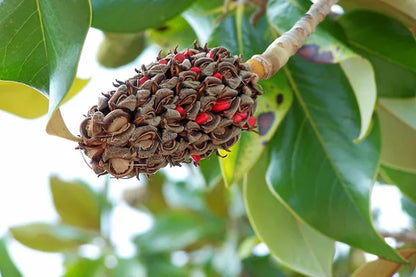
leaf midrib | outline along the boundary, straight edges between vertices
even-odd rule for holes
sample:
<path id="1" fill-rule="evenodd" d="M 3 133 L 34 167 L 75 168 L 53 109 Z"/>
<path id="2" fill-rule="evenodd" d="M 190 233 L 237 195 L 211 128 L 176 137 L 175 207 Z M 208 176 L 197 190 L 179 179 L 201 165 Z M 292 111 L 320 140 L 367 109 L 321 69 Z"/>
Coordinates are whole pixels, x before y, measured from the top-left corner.
<path id="1" fill-rule="evenodd" d="M 328 151 L 325 146 L 324 142 L 320 135 L 318 130 L 310 114 L 305 102 L 301 96 L 299 91 L 293 79 L 289 69 L 287 67 L 283 67 L 286 75 L 290 82 L 291 86 L 299 101 L 304 111 L 305 115 L 313 130 L 330 164 L 333 169 L 336 176 L 340 184 L 342 185 L 343 189 L 355 210 L 358 212 L 359 217 L 363 218 L 363 217 L 354 200 L 352 196 L 346 187 L 347 185 L 341 177 L 342 176 L 331 158 Z M 367 218 L 364 218 L 364 221 L 367 222 Z"/>

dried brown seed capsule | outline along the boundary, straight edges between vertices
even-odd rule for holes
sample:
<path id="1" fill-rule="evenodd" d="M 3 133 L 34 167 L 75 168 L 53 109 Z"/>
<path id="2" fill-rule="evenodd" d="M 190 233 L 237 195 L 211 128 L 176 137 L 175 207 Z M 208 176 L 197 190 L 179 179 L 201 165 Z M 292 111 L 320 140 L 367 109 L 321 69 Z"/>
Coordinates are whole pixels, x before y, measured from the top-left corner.
<path id="1" fill-rule="evenodd" d="M 80 130 L 82 141 L 79 146 L 91 160 L 93 171 L 100 175 L 108 173 L 117 178 L 137 176 L 141 173 L 149 175 L 169 164 L 173 166 L 189 163 L 193 160 L 195 165 L 202 159 L 221 149 L 227 150 L 236 143 L 242 130 L 252 130 L 255 126 L 255 120 L 256 98 L 262 93 L 257 87 L 258 76 L 252 72 L 247 64 L 242 63 L 241 58 L 232 56 L 224 46 L 211 49 L 194 44 L 194 48 L 181 52 L 175 50 L 163 58 L 159 56 L 155 62 L 136 70 L 137 75 L 127 80 L 114 83 L 116 89 L 103 94 L 96 105 L 89 110 L 86 119 L 81 123 Z"/>

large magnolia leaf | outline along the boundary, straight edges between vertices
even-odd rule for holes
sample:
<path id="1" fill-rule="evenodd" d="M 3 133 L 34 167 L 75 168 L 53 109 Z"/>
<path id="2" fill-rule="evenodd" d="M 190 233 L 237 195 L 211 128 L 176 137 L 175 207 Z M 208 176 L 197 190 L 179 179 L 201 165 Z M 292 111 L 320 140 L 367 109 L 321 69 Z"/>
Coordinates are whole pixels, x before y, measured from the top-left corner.
<path id="1" fill-rule="evenodd" d="M 349 43 L 353 48 L 372 62 L 374 68 L 376 79 L 378 94 L 382 96 L 395 97 L 411 97 L 416 95 L 416 42 L 412 33 L 404 26 L 392 19 L 376 13 L 365 11 L 356 11 L 347 13 L 341 17 L 339 21 L 343 27 Z"/>
<path id="2" fill-rule="evenodd" d="M 383 178 L 392 184 L 396 185 L 401 191 L 405 195 L 416 203 L 416 173 L 409 172 L 392 168 L 385 166 L 381 166 L 380 170 Z"/>
<path id="3" fill-rule="evenodd" d="M 340 2 L 343 8 L 350 9 L 369 9 L 377 11 L 392 17 L 400 21 L 405 25 L 412 28 L 416 28 L 416 4 L 414 0 L 399 0 L 401 1 L 393 0 L 345 0 Z"/>
<path id="4" fill-rule="evenodd" d="M 90 242 L 93 237 L 90 233 L 85 232 L 78 228 L 66 225 L 57 225 L 42 223 L 33 223 L 31 224 L 23 225 L 10 228 L 11 233 L 16 240 L 26 246 L 40 251 L 49 252 L 60 252 L 73 250 L 83 244 Z"/>
<path id="5" fill-rule="evenodd" d="M 97 0 L 91 0 L 92 10 L 93 14 L 92 21 L 92 26 L 104 31 L 115 32 L 136 32 L 144 30 L 151 27 L 157 27 L 161 25 L 166 21 L 178 15 L 187 8 L 193 4 L 194 0 L 183 0 L 179 1 L 175 0 L 123 0 L 119 1 Z"/>
<path id="6" fill-rule="evenodd" d="M 308 276 L 331 276 L 332 263 L 332 259 L 334 252 L 334 241 L 324 236 L 302 222 L 290 212 L 288 208 L 284 205 L 278 197 L 274 196 L 269 189 L 265 179 L 265 175 L 267 166 L 267 159 L 265 154 L 256 165 L 249 173 L 244 185 L 244 194 L 245 204 L 249 220 L 259 238 L 266 244 L 270 252 L 278 261 L 292 269 Z"/>
<path id="7" fill-rule="evenodd" d="M 408 99 L 380 99 L 377 111 L 380 118 L 380 122 L 382 134 L 382 145 L 381 160 L 383 164 L 395 168 L 416 173 L 416 120 L 416 105 L 415 98 Z"/>
<path id="8" fill-rule="evenodd" d="M 352 141 L 359 131 L 359 114 L 351 88 L 338 65 L 316 65 L 297 57 L 293 57 L 286 72 L 296 96 L 296 100 L 284 123 L 277 132 L 273 141 L 272 158 L 267 174 L 268 182 L 276 193 L 305 221 L 323 233 L 333 238 L 377 255 L 397 261 L 401 260 L 397 253 L 386 244 L 373 228 L 369 208 L 369 199 L 379 160 L 380 143 L 378 123 L 374 125 L 373 129 L 366 139 L 355 145 Z"/>
<path id="9" fill-rule="evenodd" d="M 87 229 L 98 231 L 100 230 L 100 206 L 98 197 L 87 184 L 79 181 L 67 182 L 62 180 L 55 176 L 50 177 L 50 184 L 54 205 L 63 223 Z"/>
<path id="10" fill-rule="evenodd" d="M 11 81 L 0 81 L 0 109 L 25 118 L 31 118 L 29 119 L 40 117 L 48 112 L 48 99 L 36 90 L 24 84 Z M 68 93 L 62 101 L 64 103 L 81 90 L 87 84 L 89 80 L 76 78 Z"/>
<path id="11" fill-rule="evenodd" d="M 3 60 L 0 64 L 0 79 L 20 82 L 30 86 L 41 92 L 49 98 L 49 110 L 55 110 L 60 104 L 72 85 L 75 75 L 80 52 L 90 24 L 90 8 L 89 1 L 54 1 L 50 0 L 30 1 L 9 0 L 0 2 L 0 9 L 0 56 Z"/>
<path id="12" fill-rule="evenodd" d="M 376 95 L 376 90 L 373 70 L 370 64 L 364 59 L 360 57 L 347 46 L 342 40 L 337 37 L 341 31 L 337 23 L 327 20 L 319 25 L 316 30 L 308 39 L 305 44 L 297 53 L 307 59 L 319 63 L 340 63 L 352 87 L 358 103 L 361 117 L 361 129 L 356 141 L 362 140 L 370 128 L 371 118 L 375 107 Z M 267 14 L 273 24 L 277 29 L 281 33 L 289 30 L 303 15 L 309 8 L 312 3 L 308 0 L 298 0 L 294 1 L 278 0 L 273 0 L 268 3 Z"/>

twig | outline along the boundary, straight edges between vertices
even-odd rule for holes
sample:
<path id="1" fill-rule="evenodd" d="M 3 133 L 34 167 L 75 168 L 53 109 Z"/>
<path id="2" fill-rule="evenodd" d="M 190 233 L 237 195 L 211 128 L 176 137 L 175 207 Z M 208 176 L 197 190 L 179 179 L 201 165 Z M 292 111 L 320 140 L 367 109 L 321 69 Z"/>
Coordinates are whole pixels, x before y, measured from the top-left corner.
<path id="1" fill-rule="evenodd" d="M 294 55 L 297 51 L 304 43 L 309 36 L 314 32 L 316 27 L 326 16 L 330 12 L 331 6 L 339 0 L 318 0 L 313 4 L 305 15 L 299 20 L 296 23 L 290 30 L 284 33 L 278 38 L 270 44 L 268 48 L 260 55 L 255 55 L 246 62 L 252 67 L 252 71 L 258 75 L 260 80 L 262 79 L 266 79 L 274 75 L 279 69 L 285 65 L 290 57 Z"/>
<path id="2" fill-rule="evenodd" d="M 410 230 L 403 230 L 399 232 L 394 232 L 382 231 L 378 232 L 384 237 L 389 237 L 394 239 L 398 242 L 410 243 L 411 244 L 416 244 L 416 233 Z"/>

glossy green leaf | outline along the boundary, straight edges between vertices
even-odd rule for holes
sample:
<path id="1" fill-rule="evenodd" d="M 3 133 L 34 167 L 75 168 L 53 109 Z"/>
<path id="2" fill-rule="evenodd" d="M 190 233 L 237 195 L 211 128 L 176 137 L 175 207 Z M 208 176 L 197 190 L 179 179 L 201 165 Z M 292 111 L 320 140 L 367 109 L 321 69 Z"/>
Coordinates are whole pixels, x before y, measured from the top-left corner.
<path id="1" fill-rule="evenodd" d="M 343 0 L 345 1 L 340 1 L 340 5 L 345 9 L 351 10 L 352 9 L 368 9 L 376 11 L 392 17 L 402 22 L 406 26 L 416 28 L 416 3 L 412 0 L 399 0 L 401 1 L 393 0 Z"/>
<path id="2" fill-rule="evenodd" d="M 135 60 L 140 54 L 144 49 L 146 45 L 146 37 L 144 32 L 132 33 L 118 33 L 104 32 L 104 39 L 101 43 L 98 50 L 97 55 L 97 60 L 102 66 L 110 68 L 116 68 L 127 64 Z"/>
<path id="3" fill-rule="evenodd" d="M 53 111 L 58 107 L 69 90 L 73 82 L 82 46 L 90 24 L 90 9 L 89 0 L 60 2 L 48 0 L 32 1 L 23 1 L 11 0 L 0 3 L 0 30 L 0 56 L 2 60 L 0 67 L 0 79 L 20 82 L 32 87 L 49 97 L 49 110 Z"/>
<path id="4" fill-rule="evenodd" d="M 202 159 L 199 164 L 199 169 L 204 179 L 205 183 L 208 187 L 214 186 L 215 185 L 222 180 L 221 170 L 218 156 L 214 155 L 210 155 L 209 159 Z"/>
<path id="5" fill-rule="evenodd" d="M 380 170 L 383 178 L 392 184 L 396 185 L 401 191 L 405 195 L 409 198 L 416 202 L 416 173 L 399 170 L 385 166 L 381 166 Z"/>
<path id="6" fill-rule="evenodd" d="M 349 58 L 358 56 L 341 40 L 337 36 L 340 32 L 339 26 L 335 24 L 328 19 L 325 20 L 325 21 L 319 24 L 315 31 L 307 40 L 304 46 L 299 51 L 298 53 L 312 61 L 320 63 L 336 63 Z M 309 0 L 295 0 L 291 1 L 281 0 L 269 0 L 267 8 L 267 16 L 276 29 L 279 35 L 291 29 L 300 18 L 305 14 L 312 4 Z"/>
<path id="7" fill-rule="evenodd" d="M 13 81 L 0 81 L 0 109 L 1 109 L 24 118 L 33 119 L 45 115 L 48 111 L 48 99 L 36 90 L 22 83 L 18 83 Z M 76 78 L 70 89 L 62 102 L 63 103 L 67 101 L 85 87 L 89 80 Z"/>
<path id="8" fill-rule="evenodd" d="M 22 225 L 10 228 L 11 233 L 15 239 L 24 245 L 33 249 L 46 252 L 61 252 L 74 250 L 79 246 L 83 244 L 88 243 L 92 240 L 93 236 L 91 234 L 74 227 L 66 225 L 62 225 L 42 223 L 30 223 L 32 224 Z"/>
<path id="9" fill-rule="evenodd" d="M 334 241 L 324 236 L 302 222 L 296 217 L 291 212 L 269 189 L 265 179 L 265 175 L 267 167 L 267 159 L 264 155 L 249 174 L 244 185 L 244 195 L 246 208 L 249 219 L 256 233 L 259 237 L 268 247 L 270 252 L 278 261 L 292 269 L 308 276 L 331 276 L 332 259 L 334 252 Z"/>
<path id="10" fill-rule="evenodd" d="M 74 181 L 70 182 L 64 181 L 53 175 L 50 179 L 50 184 L 54 205 L 63 223 L 91 230 L 99 231 L 100 227 L 100 204 L 97 196 L 91 188 L 86 184 L 80 181 Z"/>
<path id="11" fill-rule="evenodd" d="M 352 276 L 355 277 L 375 277 L 373 276 L 382 277 L 392 277 L 395 273 L 399 271 L 403 264 L 393 262 L 382 259 L 378 259 L 378 260 L 367 263 L 362 266 L 355 271 Z M 403 258 L 407 260 L 414 258 L 416 254 L 416 249 L 404 249 L 398 251 Z"/>
<path id="12" fill-rule="evenodd" d="M 63 277 L 77 277 L 81 276 L 98 277 L 105 275 L 105 271 L 107 270 L 105 267 L 104 260 L 103 258 L 93 259 L 92 259 L 77 257 L 76 261 L 66 266 L 67 269 Z"/>
<path id="13" fill-rule="evenodd" d="M 10 256 L 7 248 L 6 241 L 4 238 L 0 238 L 0 274 L 1 276 L 14 277 L 21 277 L 22 275 Z"/>
<path id="14" fill-rule="evenodd" d="M 196 39 L 196 35 L 194 31 L 186 20 L 182 16 L 178 16 L 159 27 L 155 29 L 152 29 L 149 33 L 149 37 L 151 41 L 157 44 L 166 52 L 173 49 L 178 46 L 177 50 L 183 50 L 187 48 L 191 48 L 193 43 Z"/>
<path id="15" fill-rule="evenodd" d="M 148 28 L 161 26 L 166 21 L 178 15 L 193 4 L 195 0 L 183 0 L 179 1 L 175 0 L 124 0 L 118 1 L 96 0 L 91 0 L 92 10 L 93 15 L 92 20 L 92 27 L 111 32 L 136 32 L 144 30 Z"/>
<path id="16" fill-rule="evenodd" d="M 208 1 L 197 1 L 188 9 L 182 14 L 183 16 L 194 30 L 200 42 L 203 43 L 207 42 L 216 24 L 220 18 L 221 14 L 223 10 L 223 0 L 212 0 Z"/>
<path id="17" fill-rule="evenodd" d="M 136 237 L 135 241 L 141 252 L 148 253 L 159 253 L 169 251 L 180 250 L 193 244 L 198 242 L 199 243 L 205 239 L 221 238 L 224 233 L 224 223 L 217 218 L 204 216 L 190 211 L 183 211 L 178 210 L 164 213 L 156 217 L 153 226 L 146 232 Z"/>
<path id="18" fill-rule="evenodd" d="M 256 26 L 251 25 L 250 21 L 251 9 L 246 9 L 238 16 L 234 13 L 226 17 L 216 25 L 207 44 L 211 47 L 223 46 L 229 49 L 232 55 L 242 55 L 244 60 L 249 59 L 252 55 L 263 52 L 272 41 L 271 30 L 265 18 L 261 18 Z"/>
<path id="19" fill-rule="evenodd" d="M 370 192 L 376 175 L 379 161 L 380 142 L 378 125 L 376 121 L 372 130 L 366 139 L 357 144 L 352 143 L 359 132 L 359 114 L 352 90 L 339 65 L 318 65 L 293 56 L 286 72 L 296 96 L 293 107 L 274 137 L 271 161 L 267 174 L 268 182 L 285 203 L 304 220 L 312 226 L 328 236 L 384 258 L 400 261 L 400 258 L 394 250 L 390 248 L 376 232 L 373 227 L 369 209 Z M 337 80 L 332 83 L 325 80 Z"/>
<path id="20" fill-rule="evenodd" d="M 390 167 L 397 169 L 416 173 L 416 131 L 414 120 L 416 112 L 414 98 L 404 100 L 397 99 L 398 101 L 392 101 L 385 99 L 380 99 L 377 110 L 380 120 L 382 135 L 382 143 L 381 162 Z"/>
<path id="21" fill-rule="evenodd" d="M 221 154 L 228 155 L 220 161 L 221 167 L 226 186 L 230 186 L 239 181 L 256 163 L 271 138 L 274 134 L 277 128 L 285 116 L 292 103 L 293 96 L 289 85 L 283 73 L 280 73 L 267 80 L 262 82 L 262 87 L 266 93 L 258 99 L 258 103 L 257 110 L 255 115 L 258 119 L 257 123 L 259 134 L 255 133 L 243 132 L 237 144 L 231 148 L 231 153 L 221 151 Z"/>
<path id="22" fill-rule="evenodd" d="M 358 105 L 360 113 L 361 122 L 360 135 L 353 141 L 358 142 L 363 139 L 370 129 L 372 117 L 375 108 L 377 93 L 374 72 L 370 62 L 360 57 L 356 57 L 341 61 L 340 65 L 350 84 L 354 92 Z"/>
<path id="23" fill-rule="evenodd" d="M 287 276 L 283 270 L 279 266 L 273 258 L 269 254 L 264 256 L 252 256 L 243 260 L 243 264 L 245 275 L 243 276 L 251 277 L 262 276 L 285 277 Z"/>
<path id="24" fill-rule="evenodd" d="M 404 26 L 392 19 L 376 13 L 365 11 L 353 11 L 342 16 L 339 21 L 344 29 L 349 44 L 357 51 L 372 62 L 374 68 L 378 92 L 379 95 L 391 97 L 408 96 L 416 96 L 416 42 L 411 32 Z"/>

